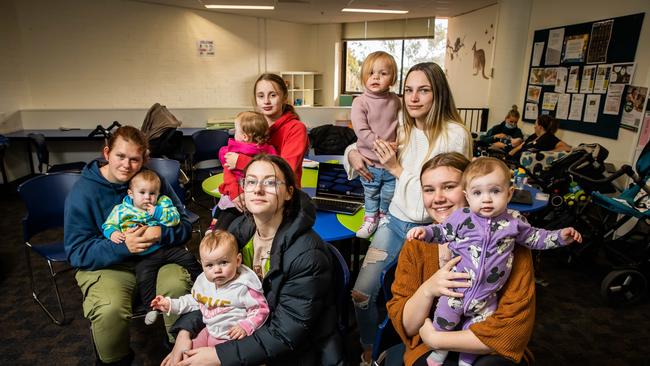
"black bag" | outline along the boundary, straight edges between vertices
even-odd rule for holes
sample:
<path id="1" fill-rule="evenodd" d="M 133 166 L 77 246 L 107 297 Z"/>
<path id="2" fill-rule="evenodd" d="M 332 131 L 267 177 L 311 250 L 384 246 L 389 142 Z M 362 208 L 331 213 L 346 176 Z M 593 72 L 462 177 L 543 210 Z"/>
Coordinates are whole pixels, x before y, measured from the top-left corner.
<path id="1" fill-rule="evenodd" d="M 343 155 L 346 147 L 352 143 L 356 142 L 357 138 L 354 132 L 351 128 L 331 125 L 323 125 L 310 130 L 309 135 L 310 143 L 316 155 Z"/>

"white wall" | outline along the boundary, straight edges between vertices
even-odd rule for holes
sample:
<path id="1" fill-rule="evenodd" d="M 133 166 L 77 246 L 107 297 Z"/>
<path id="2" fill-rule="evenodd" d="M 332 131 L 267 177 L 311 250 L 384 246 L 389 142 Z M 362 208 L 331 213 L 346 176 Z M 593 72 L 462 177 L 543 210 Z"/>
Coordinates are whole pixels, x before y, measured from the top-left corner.
<path id="1" fill-rule="evenodd" d="M 495 38 L 497 4 L 473 12 L 449 19 L 448 26 L 448 38 L 450 46 L 454 47 L 458 37 L 463 45 L 454 55 L 448 47 L 446 55 L 445 66 L 451 89 L 457 106 L 462 107 L 487 107 L 491 76 L 492 60 Z M 473 75 L 478 71 L 474 68 L 474 53 L 472 49 L 476 41 L 476 50 L 483 50 L 485 55 L 485 65 L 484 72 L 488 79 L 484 78 L 480 69 L 477 75 Z"/>
<path id="2" fill-rule="evenodd" d="M 297 70 L 319 71 L 321 52 L 313 40 L 317 33 L 317 26 L 267 20 L 249 17 L 136 2 L 108 0 L 60 0 L 55 7 L 45 0 L 3 1 L 2 14 L 16 14 L 2 16 L 2 27 L 9 31 L 2 33 L 14 49 L 22 47 L 23 53 L 2 49 L 3 54 L 16 54 L 13 65 L 2 69 L 16 83 L 23 74 L 28 87 L 26 102 L 12 103 L 23 109 L 64 109 L 145 108 L 156 102 L 179 108 L 206 108 L 250 105 L 252 100 L 252 83 L 262 71 Z M 214 40 L 216 56 L 212 57 L 198 57 L 197 40 Z M 0 102 L 0 113 L 11 110 Z"/>
<path id="3" fill-rule="evenodd" d="M 650 0 L 629 0 L 613 2 L 609 0 L 533 0 L 527 44 L 525 51 L 521 56 L 528 60 L 531 54 L 533 34 L 537 30 L 598 20 L 644 12 L 645 16 L 636 53 L 636 68 L 632 83 L 636 85 L 646 86 L 650 85 Z M 571 145 L 576 145 L 583 142 L 598 143 L 606 147 L 610 152 L 608 161 L 620 166 L 621 164 L 633 162 L 636 144 L 638 140 L 638 133 L 620 129 L 617 140 L 610 139 L 569 131 L 560 130 L 558 136 Z M 528 72 L 528 62 L 526 62 L 520 72 L 519 103 L 524 100 L 525 90 Z M 523 123 L 523 129 L 526 134 L 532 133 L 532 124 Z"/>

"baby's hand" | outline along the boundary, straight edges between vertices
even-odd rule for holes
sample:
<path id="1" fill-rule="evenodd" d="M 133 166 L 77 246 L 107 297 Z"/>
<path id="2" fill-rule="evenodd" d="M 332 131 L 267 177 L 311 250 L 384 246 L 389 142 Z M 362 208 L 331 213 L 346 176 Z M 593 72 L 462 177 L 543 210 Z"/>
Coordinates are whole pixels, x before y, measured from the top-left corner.
<path id="1" fill-rule="evenodd" d="M 126 237 L 124 233 L 118 231 L 114 231 L 110 236 L 110 240 L 116 244 L 120 244 L 124 241 Z"/>
<path id="2" fill-rule="evenodd" d="M 150 305 L 152 309 L 158 310 L 162 312 L 167 313 L 170 311 L 170 302 L 168 299 L 161 295 L 157 295 L 152 301 Z"/>
<path id="3" fill-rule="evenodd" d="M 232 341 L 233 340 L 241 339 L 247 336 L 247 334 L 245 330 L 241 327 L 237 325 L 236 325 L 229 329 L 228 335 Z"/>
<path id="4" fill-rule="evenodd" d="M 582 241 L 582 237 L 580 233 L 572 227 L 567 227 L 569 228 L 565 228 L 560 231 L 560 237 L 568 244 L 569 244 L 575 241 L 579 243 L 583 242 Z"/>
<path id="5" fill-rule="evenodd" d="M 146 210 L 150 216 L 153 216 L 155 212 L 157 206 L 148 204 L 145 208 L 146 208 Z"/>
<path id="6" fill-rule="evenodd" d="M 411 229 L 410 229 L 407 234 L 407 239 L 414 239 L 423 240 L 425 237 L 426 233 L 424 227 L 416 227 Z"/>
<path id="7" fill-rule="evenodd" d="M 225 154 L 224 158 L 228 168 L 232 170 L 233 169 L 237 166 L 236 165 L 238 159 L 239 153 L 229 152 Z"/>

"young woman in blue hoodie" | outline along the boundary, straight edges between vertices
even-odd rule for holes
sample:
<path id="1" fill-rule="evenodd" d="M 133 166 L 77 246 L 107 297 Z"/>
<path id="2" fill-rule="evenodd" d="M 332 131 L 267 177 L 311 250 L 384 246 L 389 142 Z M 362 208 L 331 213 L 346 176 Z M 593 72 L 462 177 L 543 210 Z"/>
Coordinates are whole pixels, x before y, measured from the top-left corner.
<path id="1" fill-rule="evenodd" d="M 102 235 L 102 225 L 114 206 L 122 201 L 127 193 L 129 181 L 142 167 L 146 160 L 148 144 L 143 134 L 133 126 L 123 126 L 116 131 L 103 149 L 103 156 L 108 163 L 101 163 L 96 160 L 87 165 L 82 172 L 82 177 L 75 185 L 66 202 L 64 224 L 64 244 L 68 261 L 78 270 L 75 276 L 83 295 L 83 314 L 90 322 L 99 364 L 130 365 L 134 355 L 129 346 L 129 326 L 136 283 L 134 268 L 138 253 L 144 252 L 152 245 L 157 243 L 164 247 L 182 245 L 190 238 L 191 226 L 184 208 L 169 184 L 162 179 L 161 193 L 170 197 L 181 215 L 181 222 L 174 227 L 144 226 L 127 233 L 124 244 L 117 245 Z M 176 298 L 188 292 L 191 287 L 190 276 L 184 268 L 175 264 L 167 264 L 159 270 L 157 281 L 157 293 Z M 165 317 L 166 326 L 173 324 L 177 317 Z"/>

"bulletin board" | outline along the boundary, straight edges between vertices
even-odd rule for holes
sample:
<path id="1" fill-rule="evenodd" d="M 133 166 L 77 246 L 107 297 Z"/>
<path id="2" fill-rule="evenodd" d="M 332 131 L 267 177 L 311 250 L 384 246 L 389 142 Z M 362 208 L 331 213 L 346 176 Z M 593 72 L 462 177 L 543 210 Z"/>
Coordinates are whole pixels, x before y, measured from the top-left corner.
<path id="1" fill-rule="evenodd" d="M 523 121 L 533 123 L 538 115 L 549 114 L 559 119 L 560 128 L 613 139 L 617 139 L 620 126 L 622 103 L 625 97 L 625 86 L 631 83 L 635 65 L 635 54 L 645 13 L 631 15 L 535 31 L 530 61 L 523 111 Z"/>

